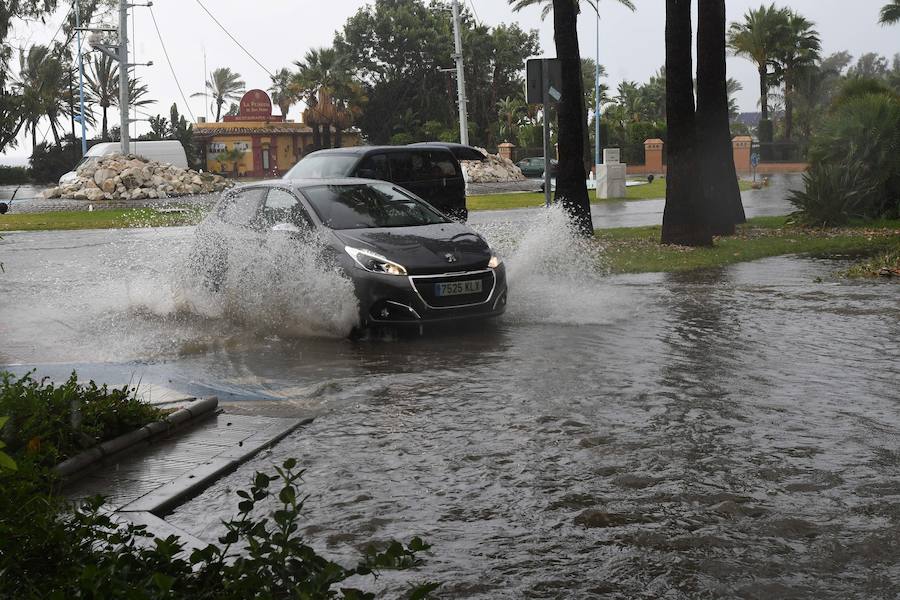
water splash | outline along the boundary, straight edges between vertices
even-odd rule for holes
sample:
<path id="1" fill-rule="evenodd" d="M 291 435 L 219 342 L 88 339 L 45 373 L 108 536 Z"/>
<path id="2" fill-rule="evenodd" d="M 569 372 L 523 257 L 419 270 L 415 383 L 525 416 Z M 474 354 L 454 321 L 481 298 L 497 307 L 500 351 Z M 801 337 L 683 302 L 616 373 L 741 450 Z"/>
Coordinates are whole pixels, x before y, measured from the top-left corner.
<path id="1" fill-rule="evenodd" d="M 358 305 L 352 281 L 337 267 L 329 255 L 327 245 L 316 235 L 259 234 L 223 225 L 208 225 L 199 226 L 194 243 L 174 275 L 178 294 L 196 313 L 206 316 L 221 316 L 256 331 L 289 337 L 312 336 L 345 337 L 358 323 Z"/>
<path id="2" fill-rule="evenodd" d="M 536 212 L 529 221 L 481 224 L 476 227 L 490 244 L 505 260 L 510 294 L 506 317 L 518 322 L 535 322 L 569 324 L 602 324 L 632 313 L 633 299 L 623 299 L 620 289 L 615 295 L 605 283 L 607 269 L 604 265 L 603 247 L 595 240 L 584 238 L 577 233 L 570 217 L 559 204 Z"/>

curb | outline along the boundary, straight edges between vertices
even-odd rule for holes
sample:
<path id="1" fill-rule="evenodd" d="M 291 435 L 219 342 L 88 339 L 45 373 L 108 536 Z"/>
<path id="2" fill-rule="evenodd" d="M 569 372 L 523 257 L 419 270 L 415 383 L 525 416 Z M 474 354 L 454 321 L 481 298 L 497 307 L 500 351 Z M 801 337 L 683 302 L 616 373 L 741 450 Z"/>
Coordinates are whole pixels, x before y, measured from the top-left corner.
<path id="1" fill-rule="evenodd" d="M 258 432 L 237 446 L 209 460 L 188 472 L 118 509 L 118 513 L 142 512 L 158 516 L 164 514 L 197 495 L 222 476 L 234 470 L 263 449 L 273 446 L 298 428 L 312 422 L 314 418 L 300 419 L 288 419 L 280 418 L 266 428 Z"/>
<path id="2" fill-rule="evenodd" d="M 126 451 L 141 443 L 160 436 L 186 424 L 195 422 L 203 418 L 213 415 L 218 405 L 218 398 L 213 396 L 198 401 L 189 406 L 178 410 L 170 414 L 162 421 L 151 423 L 140 428 L 102 443 L 95 447 L 74 456 L 55 466 L 53 470 L 59 477 L 70 478 L 100 461 Z"/>

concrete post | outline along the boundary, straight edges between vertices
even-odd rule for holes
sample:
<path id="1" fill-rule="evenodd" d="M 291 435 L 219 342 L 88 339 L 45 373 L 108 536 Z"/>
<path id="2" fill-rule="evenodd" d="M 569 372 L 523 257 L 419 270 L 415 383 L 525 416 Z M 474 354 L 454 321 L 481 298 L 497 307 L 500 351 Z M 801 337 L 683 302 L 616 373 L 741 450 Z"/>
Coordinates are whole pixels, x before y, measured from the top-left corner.
<path id="1" fill-rule="evenodd" d="M 736 136 L 733 140 L 733 152 L 735 168 L 738 174 L 749 174 L 752 170 L 751 160 L 752 144 L 752 138 L 749 136 Z"/>
<path id="2" fill-rule="evenodd" d="M 509 142 L 505 142 L 498 145 L 498 153 L 501 158 L 513 161 L 513 152 L 516 146 Z"/>
<path id="3" fill-rule="evenodd" d="M 664 142 L 660 139 L 649 139 L 644 142 L 645 150 L 645 170 L 647 174 L 663 174 L 663 156 Z"/>

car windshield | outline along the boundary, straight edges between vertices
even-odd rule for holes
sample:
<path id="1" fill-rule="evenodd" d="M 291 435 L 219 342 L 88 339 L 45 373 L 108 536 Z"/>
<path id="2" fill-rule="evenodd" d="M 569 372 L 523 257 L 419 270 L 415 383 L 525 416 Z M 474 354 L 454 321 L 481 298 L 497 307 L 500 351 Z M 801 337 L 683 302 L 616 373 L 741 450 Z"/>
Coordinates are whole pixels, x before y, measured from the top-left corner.
<path id="1" fill-rule="evenodd" d="M 347 176 L 360 157 L 353 155 L 323 154 L 309 156 L 301 160 L 285 174 L 284 179 L 302 179 L 309 178 L 314 179 L 340 177 Z"/>
<path id="2" fill-rule="evenodd" d="M 398 188 L 389 184 L 366 184 L 326 185 L 309 187 L 302 190 L 323 223 L 328 227 L 334 229 L 354 229 L 417 226 L 450 222 L 448 219 L 420 200 Z"/>

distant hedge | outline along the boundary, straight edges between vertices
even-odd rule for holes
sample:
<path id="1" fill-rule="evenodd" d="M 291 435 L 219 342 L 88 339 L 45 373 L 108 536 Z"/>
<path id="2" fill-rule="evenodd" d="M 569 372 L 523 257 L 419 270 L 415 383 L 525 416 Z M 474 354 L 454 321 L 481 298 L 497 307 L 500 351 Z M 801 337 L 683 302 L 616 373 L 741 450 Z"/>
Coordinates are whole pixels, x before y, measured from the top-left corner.
<path id="1" fill-rule="evenodd" d="M 13 185 L 31 183 L 30 170 L 26 167 L 22 167 L 6 166 L 0 165 L 0 185 Z"/>

